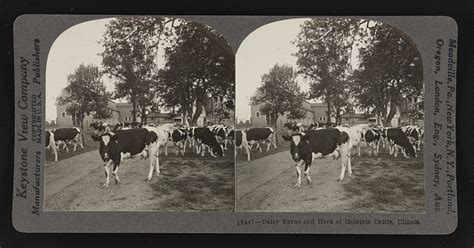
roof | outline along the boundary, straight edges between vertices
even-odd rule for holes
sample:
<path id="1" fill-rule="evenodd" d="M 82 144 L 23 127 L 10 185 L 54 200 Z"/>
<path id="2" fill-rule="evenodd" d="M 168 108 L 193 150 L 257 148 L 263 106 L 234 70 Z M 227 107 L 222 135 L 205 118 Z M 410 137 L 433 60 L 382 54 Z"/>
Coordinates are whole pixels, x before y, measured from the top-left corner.
<path id="1" fill-rule="evenodd" d="M 343 114 L 343 117 L 352 118 L 365 118 L 368 116 L 364 113 L 355 113 L 351 112 L 353 113 L 347 113 Z"/>

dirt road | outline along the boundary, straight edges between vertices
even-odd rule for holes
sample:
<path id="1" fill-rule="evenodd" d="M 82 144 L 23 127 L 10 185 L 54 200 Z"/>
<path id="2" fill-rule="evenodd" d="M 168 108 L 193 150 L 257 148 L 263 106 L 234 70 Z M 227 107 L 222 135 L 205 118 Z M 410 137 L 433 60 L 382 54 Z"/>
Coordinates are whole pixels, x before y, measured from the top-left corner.
<path id="1" fill-rule="evenodd" d="M 305 211 L 328 212 L 400 212 L 421 213 L 425 212 L 424 199 L 424 186 L 422 157 L 408 159 L 404 158 L 393 158 L 384 153 L 378 157 L 369 157 L 363 148 L 362 157 L 352 156 L 353 176 L 349 177 L 347 173 L 343 182 L 337 182 L 341 167 L 340 160 L 320 159 L 314 161 L 310 173 L 313 183 L 308 185 L 304 177 L 300 189 L 295 188 L 296 178 L 296 171 L 288 150 L 248 162 L 241 162 L 236 165 L 237 182 L 236 187 L 237 211 L 294 212 Z"/>
<path id="2" fill-rule="evenodd" d="M 145 181 L 149 166 L 149 161 L 137 158 L 123 160 L 119 169 L 121 183 L 116 185 L 111 177 L 111 184 L 107 190 L 102 186 L 105 179 L 103 166 L 97 150 L 83 153 L 76 156 L 51 163 L 45 164 L 45 183 L 44 210 L 106 211 L 110 210 L 129 211 L 144 210 L 167 211 L 234 211 L 234 170 L 232 153 L 228 150 L 224 158 L 213 158 L 208 155 L 201 157 L 192 153 L 186 153 L 184 157 L 174 155 L 171 147 L 169 157 L 160 156 L 160 165 L 161 173 L 159 177 L 154 176 L 150 182 Z"/>

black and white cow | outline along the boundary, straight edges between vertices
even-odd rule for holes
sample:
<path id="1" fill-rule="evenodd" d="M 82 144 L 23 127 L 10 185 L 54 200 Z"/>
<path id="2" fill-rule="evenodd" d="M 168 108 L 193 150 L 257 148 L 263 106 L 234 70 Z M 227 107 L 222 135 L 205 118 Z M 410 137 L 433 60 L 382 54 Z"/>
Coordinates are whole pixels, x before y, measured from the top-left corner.
<path id="1" fill-rule="evenodd" d="M 56 147 L 56 143 L 54 138 L 54 134 L 52 131 L 48 130 L 46 130 L 45 134 L 46 138 L 45 145 L 45 149 L 51 149 L 53 154 L 55 158 L 55 162 L 59 161 L 58 160 L 58 156 L 57 152 L 58 148 Z"/>
<path id="2" fill-rule="evenodd" d="M 229 128 L 224 125 L 220 124 L 218 125 L 213 125 L 208 127 L 211 132 L 214 133 L 214 134 L 218 140 L 218 141 L 222 146 L 224 150 L 227 150 L 228 136 L 228 130 Z"/>
<path id="3" fill-rule="evenodd" d="M 207 146 L 209 151 L 211 155 L 211 156 L 216 157 L 215 153 L 216 154 L 220 156 L 224 156 L 224 153 L 223 148 L 214 134 L 209 128 L 205 127 L 196 127 L 192 129 L 193 133 L 192 134 L 196 142 L 196 153 L 201 154 L 201 156 L 205 156 L 205 149 Z"/>
<path id="4" fill-rule="evenodd" d="M 350 129 L 349 134 L 351 139 L 351 143 L 352 145 L 351 150 L 354 146 L 357 150 L 356 151 L 359 157 L 360 155 L 361 157 L 361 152 L 360 145 L 363 140 L 363 135 L 365 132 L 365 131 L 369 129 L 368 124 L 358 124 L 348 128 Z"/>
<path id="5" fill-rule="evenodd" d="M 290 121 L 292 122 L 285 123 L 284 126 L 285 127 L 288 129 L 288 134 L 291 135 L 294 133 L 303 132 L 304 130 L 304 128 L 303 123 L 301 123 L 294 121 Z"/>
<path id="6" fill-rule="evenodd" d="M 421 133 L 421 128 L 420 128 L 416 126 L 404 126 L 400 128 L 402 129 L 402 130 L 410 141 L 416 150 L 419 151 L 421 150 L 421 142 L 422 138 Z"/>
<path id="7" fill-rule="evenodd" d="M 317 158 L 328 157 L 341 158 L 341 172 L 338 180 L 342 181 L 344 178 L 346 167 L 348 168 L 349 175 L 352 175 L 350 156 L 350 143 L 349 128 L 339 127 L 337 128 L 333 128 L 314 130 L 310 130 L 300 133 L 296 133 L 291 136 L 283 136 L 284 140 L 291 142 L 290 151 L 292 158 L 296 163 L 297 177 L 297 182 L 295 186 L 299 188 L 301 184 L 301 168 L 304 164 L 304 173 L 307 179 L 308 184 L 312 183 L 309 175 L 309 171 L 313 160 Z"/>
<path id="8" fill-rule="evenodd" d="M 73 128 L 59 128 L 51 130 L 52 133 L 54 133 L 54 140 L 57 144 L 57 147 L 61 147 L 59 146 L 62 145 L 64 150 L 65 148 L 68 153 L 69 151 L 67 144 L 73 143 L 74 147 L 73 151 L 76 151 L 77 145 L 79 145 L 83 151 L 83 145 L 81 131 L 80 129 L 76 127 L 71 127 Z"/>
<path id="9" fill-rule="evenodd" d="M 407 154 L 413 157 L 416 157 L 416 152 L 413 146 L 401 128 L 388 128 L 386 132 L 387 132 L 387 142 L 388 140 L 389 152 L 391 156 L 393 154 L 396 158 L 398 154 L 398 148 L 400 147 L 402 151 L 402 153 L 404 157 L 408 157 Z"/>
<path id="10" fill-rule="evenodd" d="M 171 140 L 171 136 L 170 138 L 171 133 L 174 128 L 174 124 L 170 123 L 165 123 L 167 124 L 162 124 L 158 126 L 152 126 L 146 125 L 142 127 L 145 128 L 158 134 L 158 148 L 162 146 L 166 157 L 168 154 L 168 145 Z"/>
<path id="11" fill-rule="evenodd" d="M 245 151 L 247 155 L 247 161 L 250 161 L 250 150 L 245 132 L 241 130 L 233 130 L 231 134 L 229 136 L 233 137 L 235 142 L 235 149 L 236 147 L 234 154 L 236 158 L 237 154 L 237 149 L 239 149 L 243 148 Z"/>
<path id="12" fill-rule="evenodd" d="M 171 139 L 173 142 L 175 146 L 176 150 L 176 155 L 178 155 L 180 151 L 183 156 L 186 150 L 186 146 L 188 139 L 188 130 L 185 128 L 177 128 L 171 131 Z"/>
<path id="13" fill-rule="evenodd" d="M 308 128 L 309 130 L 313 130 L 322 129 L 322 124 L 321 124 L 318 122 L 312 122 L 309 126 Z"/>
<path id="14" fill-rule="evenodd" d="M 374 128 L 370 128 L 365 132 L 363 136 L 366 143 L 369 148 L 369 157 L 372 153 L 373 152 L 375 156 L 377 156 L 379 152 L 379 145 L 381 141 L 381 135 L 382 131 L 379 129 Z"/>
<path id="15" fill-rule="evenodd" d="M 93 121 L 90 125 L 94 130 L 98 131 L 99 135 L 100 134 L 112 131 L 110 129 L 110 125 L 99 120 L 100 121 L 94 122 Z"/>
<path id="16" fill-rule="evenodd" d="M 153 169 L 155 169 L 157 177 L 160 174 L 158 153 L 159 146 L 157 144 L 158 138 L 157 133 L 143 128 L 137 128 L 139 129 L 119 130 L 114 132 L 110 132 L 99 135 L 96 134 L 92 135 L 93 140 L 100 142 L 99 153 L 104 163 L 104 165 L 106 180 L 103 186 L 108 188 L 109 184 L 109 178 L 110 170 L 109 166 L 113 165 L 112 169 L 112 173 L 115 178 L 116 185 L 120 182 L 118 175 L 118 169 L 122 159 L 134 157 L 139 154 L 143 158 L 150 157 L 149 166 L 149 171 L 146 180 L 150 181 L 153 175 Z"/>
<path id="17" fill-rule="evenodd" d="M 114 126 L 113 131 L 121 130 L 125 130 L 135 128 L 142 128 L 143 126 L 143 124 L 138 122 L 119 122 Z"/>
<path id="18" fill-rule="evenodd" d="M 252 128 L 248 129 L 245 131 L 247 140 L 249 144 L 249 148 L 251 151 L 253 144 L 257 144 L 257 150 L 258 148 L 261 153 L 263 151 L 262 150 L 260 146 L 260 142 L 263 142 L 267 144 L 267 148 L 266 151 L 269 151 L 271 145 L 273 144 L 274 148 L 277 149 L 277 147 L 274 138 L 275 134 L 272 128 L 270 127 L 265 127 L 263 128 Z"/>

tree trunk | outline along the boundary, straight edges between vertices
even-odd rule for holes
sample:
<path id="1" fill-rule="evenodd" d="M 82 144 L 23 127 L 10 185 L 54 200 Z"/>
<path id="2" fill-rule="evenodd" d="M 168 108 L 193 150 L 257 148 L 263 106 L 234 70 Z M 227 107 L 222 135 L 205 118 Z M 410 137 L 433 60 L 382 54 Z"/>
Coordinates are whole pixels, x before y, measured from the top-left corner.
<path id="1" fill-rule="evenodd" d="M 330 101 L 328 100 L 326 100 L 327 106 L 327 119 L 326 123 L 330 123 L 331 121 L 331 108 Z M 328 99 L 327 97 L 326 99 Z"/>
<path id="2" fill-rule="evenodd" d="M 142 116 L 141 121 L 143 125 L 146 125 L 147 121 L 146 109 L 142 107 L 141 116 Z"/>
<path id="3" fill-rule="evenodd" d="M 196 102 L 196 109 L 192 119 L 191 122 L 192 125 L 195 126 L 197 125 L 197 121 L 199 117 L 202 113 L 203 109 L 202 110 L 203 106 L 202 101 L 198 100 Z M 203 124 L 205 124 L 204 122 Z"/>
<path id="4" fill-rule="evenodd" d="M 275 133 L 274 135 L 275 137 L 275 143 L 278 147 L 279 146 L 278 135 L 278 128 L 277 126 L 278 114 L 274 114 L 272 117 L 275 130 L 274 129 Z"/>
<path id="5" fill-rule="evenodd" d="M 394 116 L 395 115 L 397 110 L 397 106 L 392 102 L 390 104 L 390 110 L 387 117 L 385 119 L 385 126 L 391 126 L 391 121 Z"/>
<path id="6" fill-rule="evenodd" d="M 84 126 L 83 124 L 84 116 L 81 116 L 80 118 L 80 122 L 81 136 L 82 142 L 84 147 L 86 145 L 84 137 L 85 137 L 84 134 Z"/>

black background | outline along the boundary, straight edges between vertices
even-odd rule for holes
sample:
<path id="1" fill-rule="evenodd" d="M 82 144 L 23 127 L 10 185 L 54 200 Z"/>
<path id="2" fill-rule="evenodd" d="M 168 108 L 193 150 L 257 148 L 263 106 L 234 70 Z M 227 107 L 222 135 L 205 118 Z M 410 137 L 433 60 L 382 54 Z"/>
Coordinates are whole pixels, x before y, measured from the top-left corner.
<path id="1" fill-rule="evenodd" d="M 0 108 L 0 145 L 0 247 L 174 247 L 185 245 L 206 247 L 213 246 L 226 247 L 230 245 L 266 247 L 270 246 L 287 247 L 393 247 L 465 247 L 474 248 L 474 173 L 474 100 L 474 1 L 418 1 L 414 0 L 392 1 L 339 1 L 333 0 L 304 2 L 300 0 L 284 1 L 251 1 L 239 0 L 212 2 L 184 0 L 176 0 L 164 2 L 158 1 L 148 2 L 139 0 L 127 1 L 44 1 L 34 0 L 20 1 L 0 0 Z M 457 156 L 458 227 L 455 232 L 449 235 L 430 236 L 398 235 L 300 235 L 278 234 L 273 235 L 209 234 L 33 234 L 18 233 L 13 227 L 11 219 L 13 174 L 14 104 L 13 43 L 13 22 L 20 14 L 135 14 L 190 15 L 405 15 L 445 15 L 453 17 L 458 22 L 459 41 L 457 67 Z"/>

